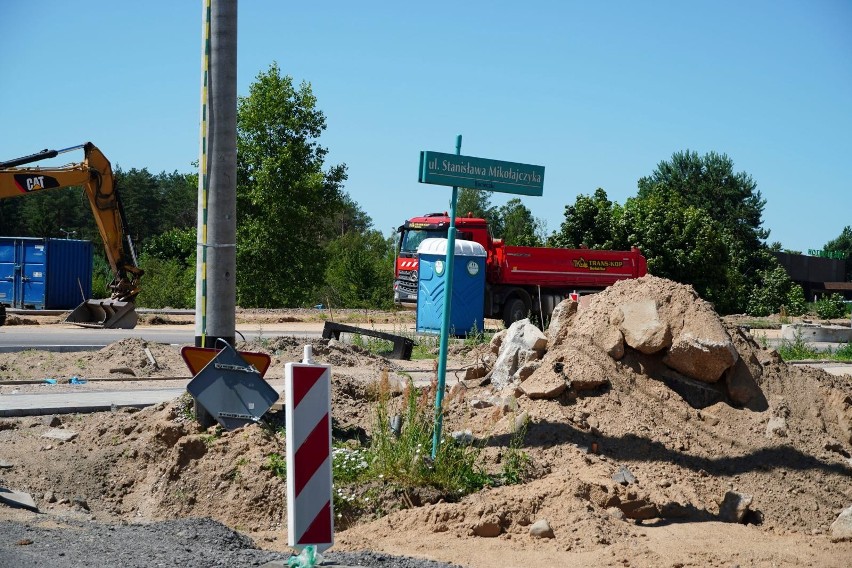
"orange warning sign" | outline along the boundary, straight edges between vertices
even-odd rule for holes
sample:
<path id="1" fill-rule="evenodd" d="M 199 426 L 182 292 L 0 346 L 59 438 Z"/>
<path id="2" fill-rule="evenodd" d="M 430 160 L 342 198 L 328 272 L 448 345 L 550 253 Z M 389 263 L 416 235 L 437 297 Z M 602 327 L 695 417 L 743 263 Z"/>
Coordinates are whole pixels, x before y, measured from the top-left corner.
<path id="1" fill-rule="evenodd" d="M 183 346 L 180 351 L 182 357 L 193 376 L 197 375 L 220 351 L 220 349 L 188 346 Z M 271 357 L 266 353 L 238 351 L 239 355 L 248 363 L 254 366 L 258 371 L 261 377 L 263 377 L 271 364 Z"/>

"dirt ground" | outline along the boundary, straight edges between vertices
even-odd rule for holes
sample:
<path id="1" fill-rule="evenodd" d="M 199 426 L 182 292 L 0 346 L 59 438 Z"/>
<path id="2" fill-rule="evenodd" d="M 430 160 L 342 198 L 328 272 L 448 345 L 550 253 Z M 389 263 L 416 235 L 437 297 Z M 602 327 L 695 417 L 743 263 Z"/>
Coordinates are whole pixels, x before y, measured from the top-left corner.
<path id="1" fill-rule="evenodd" d="M 483 468 L 498 470 L 517 423 L 527 421 L 523 449 L 530 458 L 530 476 L 523 483 L 486 489 L 461 499 L 423 497 L 421 504 L 390 491 L 380 494 L 380 503 L 338 527 L 334 550 L 376 550 L 481 568 L 512 566 L 668 566 L 852 566 L 852 542 L 831 542 L 830 525 L 852 501 L 852 381 L 811 368 L 788 366 L 735 323 L 723 322 L 741 359 L 761 370 L 754 376 L 765 404 L 742 408 L 725 401 L 696 409 L 670 388 L 641 357 L 599 364 L 607 370 L 607 387 L 591 390 L 569 390 L 555 399 L 531 399 L 516 392 L 510 405 L 484 406 L 476 402 L 496 395 L 491 386 L 470 379 L 446 396 L 446 431 L 468 431 L 485 444 Z M 0 505 L 0 519 L 60 527 L 69 518 L 123 523 L 209 516 L 250 537 L 268 550 L 286 551 L 286 485 L 268 467 L 268 455 L 285 453 L 284 441 L 274 425 L 281 415 L 270 413 L 271 428 L 255 424 L 232 432 L 202 429 L 191 419 L 189 399 L 183 397 L 150 408 L 91 414 L 0 419 L 0 486 L 32 494 L 40 513 Z M 0 355 L 0 393 L 79 388 L 135 388 L 157 378 L 189 375 L 175 347 L 128 338 L 98 351 L 62 354 L 33 351 Z M 355 437 L 372 432 L 375 385 L 384 372 L 400 387 L 410 377 L 431 377 L 435 361 L 391 361 L 345 343 L 313 340 L 315 360 L 333 365 L 333 421 L 338 434 Z M 271 354 L 270 380 L 282 377 L 284 362 L 302 360 L 303 343 L 289 337 L 271 337 L 237 347 Z M 448 384 L 455 384 L 465 368 L 490 360 L 490 346 L 451 348 Z M 730 520 L 724 497 L 730 492 L 752 497 L 739 522 Z M 241 315 L 271 321 L 313 317 L 308 313 L 275 311 Z M 630 289 L 616 286 L 599 295 L 615 303 L 630 298 Z M 70 430 L 77 435 L 66 443 L 42 436 L 50 429 Z M 397 315 L 351 313 L 348 320 L 392 321 Z M 530 534 L 531 525 L 544 519 L 553 531 L 541 539 Z M 579 317 L 568 326 L 564 341 L 584 335 Z M 64 385 L 72 377 L 126 379 Z M 679 288 L 672 283 L 671 303 L 682 302 Z M 626 483 L 616 476 L 624 467 L 633 478 Z M 55 377 L 57 385 L 25 383 Z M 783 429 L 768 428 L 771 420 L 782 418 Z M 12 323 L 51 325 L 50 321 Z M 146 347 L 158 364 L 152 367 Z"/>

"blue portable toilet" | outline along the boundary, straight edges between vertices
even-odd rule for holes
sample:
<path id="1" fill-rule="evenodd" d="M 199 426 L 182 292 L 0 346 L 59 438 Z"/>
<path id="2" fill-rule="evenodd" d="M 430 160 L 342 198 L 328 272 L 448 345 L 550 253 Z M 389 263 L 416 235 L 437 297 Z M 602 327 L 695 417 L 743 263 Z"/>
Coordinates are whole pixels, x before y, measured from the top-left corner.
<path id="1" fill-rule="evenodd" d="M 487 253 L 482 245 L 474 241 L 456 240 L 454 254 L 454 270 L 451 311 L 449 326 L 451 335 L 463 336 L 474 330 L 481 332 L 484 328 L 484 301 L 486 262 Z M 418 333 L 440 333 L 445 299 L 447 238 L 430 238 L 422 241 L 418 248 L 418 283 L 416 329 Z"/>

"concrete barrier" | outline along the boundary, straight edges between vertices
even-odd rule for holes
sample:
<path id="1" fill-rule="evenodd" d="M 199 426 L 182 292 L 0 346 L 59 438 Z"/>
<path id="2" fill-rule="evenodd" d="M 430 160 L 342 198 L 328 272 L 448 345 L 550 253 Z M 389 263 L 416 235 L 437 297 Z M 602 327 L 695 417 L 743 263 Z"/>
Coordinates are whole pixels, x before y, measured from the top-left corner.
<path id="1" fill-rule="evenodd" d="M 781 330 L 781 335 L 782 339 L 790 341 L 795 341 L 800 338 L 802 341 L 811 342 L 848 343 L 852 340 L 852 328 L 846 326 L 832 325 L 808 324 L 783 324 Z"/>

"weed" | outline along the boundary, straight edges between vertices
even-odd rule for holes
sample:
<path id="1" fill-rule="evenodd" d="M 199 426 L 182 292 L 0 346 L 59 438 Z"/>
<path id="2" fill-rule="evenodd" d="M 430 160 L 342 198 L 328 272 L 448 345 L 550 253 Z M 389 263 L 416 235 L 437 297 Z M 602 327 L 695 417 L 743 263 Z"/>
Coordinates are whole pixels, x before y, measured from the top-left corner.
<path id="1" fill-rule="evenodd" d="M 420 336 L 415 338 L 415 343 L 412 350 L 411 360 L 420 360 L 433 359 L 437 358 L 440 344 L 440 340 L 439 336 Z"/>
<path id="2" fill-rule="evenodd" d="M 248 462 L 247 458 L 242 457 L 235 462 L 235 467 L 229 472 L 228 472 L 227 476 L 230 480 L 235 481 L 239 480 L 242 476 L 241 471 L 241 467 L 245 466 Z"/>
<path id="3" fill-rule="evenodd" d="M 522 449 L 527 430 L 527 422 L 525 422 L 514 431 L 509 445 L 503 460 L 502 469 L 502 479 L 503 483 L 508 485 L 520 483 L 525 480 L 529 473 L 530 465 L 530 458 Z"/>
<path id="4" fill-rule="evenodd" d="M 477 465 L 481 447 L 463 445 L 448 437 L 440 441 L 435 461 L 431 457 L 431 450 L 435 415 L 433 404 L 435 386 L 418 391 L 410 381 L 406 387 L 398 414 L 402 421 L 398 430 L 391 429 L 391 416 L 398 415 L 390 409 L 389 381 L 385 370 L 380 381 L 376 415 L 376 424 L 370 448 L 370 473 L 386 481 L 395 483 L 405 487 L 432 486 L 449 493 L 461 495 L 480 489 L 488 482 L 488 478 Z"/>
<path id="5" fill-rule="evenodd" d="M 215 443 L 215 441 L 221 437 L 223 430 L 221 426 L 217 424 L 212 432 L 202 435 L 201 439 L 205 446 L 209 448 L 211 446 Z"/>
<path id="6" fill-rule="evenodd" d="M 357 346 L 370 352 L 379 355 L 391 353 L 393 350 L 393 344 L 391 341 L 378 338 L 368 337 L 366 339 L 360 334 L 352 334 L 352 344 Z"/>
<path id="7" fill-rule="evenodd" d="M 466 335 L 464 341 L 464 345 L 471 347 L 475 347 L 481 345 L 490 341 L 492 335 L 488 335 L 482 330 L 478 330 L 475 322 L 471 330 Z"/>
<path id="8" fill-rule="evenodd" d="M 837 349 L 833 354 L 833 358 L 844 361 L 852 361 L 852 344 L 846 343 Z"/>
<path id="9" fill-rule="evenodd" d="M 769 344 L 766 332 L 759 334 L 756 338 L 759 343 L 764 350 L 769 349 Z"/>
<path id="10" fill-rule="evenodd" d="M 277 477 L 282 479 L 286 479 L 287 470 L 286 463 L 286 457 L 276 452 L 275 452 L 268 455 L 262 469 L 269 470 Z"/>
<path id="11" fill-rule="evenodd" d="M 335 482 L 343 484 L 356 482 L 369 467 L 368 459 L 370 458 L 366 449 L 353 449 L 346 447 L 341 446 L 333 448 L 332 457 L 333 478 Z"/>
<path id="12" fill-rule="evenodd" d="M 778 352 L 785 361 L 795 360 L 814 359 L 820 357 L 820 353 L 804 341 L 802 333 L 800 329 L 796 329 L 793 341 L 783 340 L 777 349 Z"/>
<path id="13" fill-rule="evenodd" d="M 819 317 L 825 320 L 843 317 L 846 311 L 846 308 L 843 296 L 837 293 L 832 293 L 831 295 L 820 298 L 815 304 L 815 310 Z"/>

